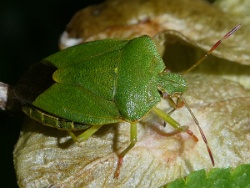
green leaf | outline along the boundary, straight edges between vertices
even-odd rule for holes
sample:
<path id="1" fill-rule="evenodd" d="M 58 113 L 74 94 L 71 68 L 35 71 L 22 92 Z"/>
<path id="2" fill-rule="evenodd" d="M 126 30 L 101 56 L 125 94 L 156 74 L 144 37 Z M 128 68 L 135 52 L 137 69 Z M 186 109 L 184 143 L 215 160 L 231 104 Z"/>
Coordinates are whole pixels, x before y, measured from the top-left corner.
<path id="1" fill-rule="evenodd" d="M 163 188 L 190 188 L 188 187 L 197 188 L 224 188 L 222 187 L 228 188 L 232 187 L 233 188 L 245 188 L 250 187 L 250 164 L 243 164 L 234 169 L 232 168 L 217 168 L 213 169 L 207 173 L 204 169 L 190 173 L 187 177 L 179 179 L 176 180 L 167 185 L 163 186 Z"/>

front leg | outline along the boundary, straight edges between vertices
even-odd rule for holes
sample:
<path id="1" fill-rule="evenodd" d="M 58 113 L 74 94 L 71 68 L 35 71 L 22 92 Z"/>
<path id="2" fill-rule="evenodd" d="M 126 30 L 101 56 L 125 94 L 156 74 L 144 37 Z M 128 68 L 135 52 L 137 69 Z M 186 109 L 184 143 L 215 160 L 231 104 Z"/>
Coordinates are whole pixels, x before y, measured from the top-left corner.
<path id="1" fill-rule="evenodd" d="M 172 95 L 171 96 L 166 93 L 163 93 L 163 98 L 169 100 L 167 101 L 171 104 L 169 105 L 173 108 L 166 114 L 170 114 L 169 115 L 173 113 L 176 109 L 183 107 L 185 104 L 185 103 L 182 98 L 181 95 L 181 93 L 175 93 Z M 176 98 L 176 101 L 174 101 L 174 98 Z"/>

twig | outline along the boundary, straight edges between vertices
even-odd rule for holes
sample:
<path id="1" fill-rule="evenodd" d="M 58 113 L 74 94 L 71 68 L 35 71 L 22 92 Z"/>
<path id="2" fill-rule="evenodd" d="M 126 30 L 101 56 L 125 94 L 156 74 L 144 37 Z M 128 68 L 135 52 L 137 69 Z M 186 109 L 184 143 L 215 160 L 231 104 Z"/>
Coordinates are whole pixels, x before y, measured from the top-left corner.
<path id="1" fill-rule="evenodd" d="M 14 87 L 5 83 L 1 82 L 0 83 L 0 110 L 5 111 L 9 111 L 13 113 L 14 113 L 20 110 L 20 105 L 19 101 L 15 98 L 14 91 Z"/>

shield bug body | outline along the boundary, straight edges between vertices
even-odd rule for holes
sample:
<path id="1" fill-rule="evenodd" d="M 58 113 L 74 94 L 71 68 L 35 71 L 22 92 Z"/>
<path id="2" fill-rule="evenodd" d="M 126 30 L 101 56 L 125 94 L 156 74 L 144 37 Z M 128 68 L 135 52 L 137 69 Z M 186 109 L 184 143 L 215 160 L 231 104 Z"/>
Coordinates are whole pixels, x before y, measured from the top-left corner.
<path id="1" fill-rule="evenodd" d="M 192 133 L 187 126 L 182 126 L 167 114 L 156 106 L 160 101 L 162 97 L 172 100 L 175 96 L 180 101 L 185 102 L 181 95 L 187 88 L 185 80 L 181 75 L 165 71 L 165 65 L 152 40 L 147 36 L 142 36 L 131 40 L 121 40 L 109 39 L 98 41 L 90 42 L 69 48 L 52 55 L 46 58 L 42 61 L 32 66 L 15 87 L 15 93 L 17 97 L 23 104 L 23 111 L 32 118 L 46 125 L 67 131 L 75 141 L 81 141 L 87 139 L 105 124 L 109 124 L 123 122 L 129 122 L 131 126 L 130 131 L 131 133 L 130 144 L 122 153 L 118 155 L 119 159 L 115 177 L 118 177 L 123 158 L 130 149 L 135 145 L 137 138 L 137 128 L 136 124 L 151 111 L 155 113 L 166 122 L 180 131 L 185 131 L 192 136 Z M 228 37 L 238 29 L 241 25 L 238 25 L 214 45 L 202 60 L 217 47 L 222 40 Z M 190 112 L 195 120 L 205 142 L 207 144 L 206 139 L 200 127 L 191 110 L 188 108 Z M 71 131 L 87 129 L 81 134 L 77 136 Z M 213 158 L 209 147 L 207 146 L 209 154 L 214 165 Z M 201 62 L 199 60 L 194 67 Z"/>

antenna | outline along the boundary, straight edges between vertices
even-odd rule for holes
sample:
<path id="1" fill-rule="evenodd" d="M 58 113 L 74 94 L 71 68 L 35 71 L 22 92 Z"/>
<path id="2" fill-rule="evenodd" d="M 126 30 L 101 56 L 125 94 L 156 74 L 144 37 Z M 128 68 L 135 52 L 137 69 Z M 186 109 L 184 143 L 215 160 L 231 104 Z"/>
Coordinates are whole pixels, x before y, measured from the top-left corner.
<path id="1" fill-rule="evenodd" d="M 208 145 L 208 143 L 205 135 L 201 127 L 200 126 L 198 121 L 193 113 L 191 109 L 183 97 L 181 95 L 181 99 L 184 103 L 189 112 L 190 113 L 198 128 L 203 140 L 206 145 L 209 156 L 211 160 L 213 167 L 215 164 L 214 160 L 210 147 Z"/>
<path id="2" fill-rule="evenodd" d="M 223 37 L 214 44 L 209 51 L 206 52 L 195 64 L 181 74 L 183 75 L 189 72 L 199 65 L 202 61 L 208 57 L 208 55 L 210 55 L 223 41 L 224 40 L 226 39 L 236 32 L 241 26 L 241 24 L 236 25 L 233 29 L 232 29 Z"/>
<path id="3" fill-rule="evenodd" d="M 197 66 L 205 59 L 207 58 L 209 54 L 210 54 L 226 39 L 236 32 L 241 26 L 241 24 L 238 24 L 219 40 L 212 46 L 210 50 L 205 53 L 195 64 L 188 69 L 182 73 L 182 75 L 187 73 L 194 69 Z M 200 126 L 198 121 L 193 113 L 191 109 L 185 100 L 182 96 L 179 96 L 180 99 L 181 97 L 182 103 L 183 101 L 185 105 L 191 115 L 197 126 L 204 142 L 206 144 L 207 150 L 213 166 L 215 165 L 215 164 L 214 160 L 213 155 L 209 146 L 205 135 L 201 127 Z M 187 133 L 191 135 L 192 135 L 192 132 L 188 130 L 187 129 Z"/>

